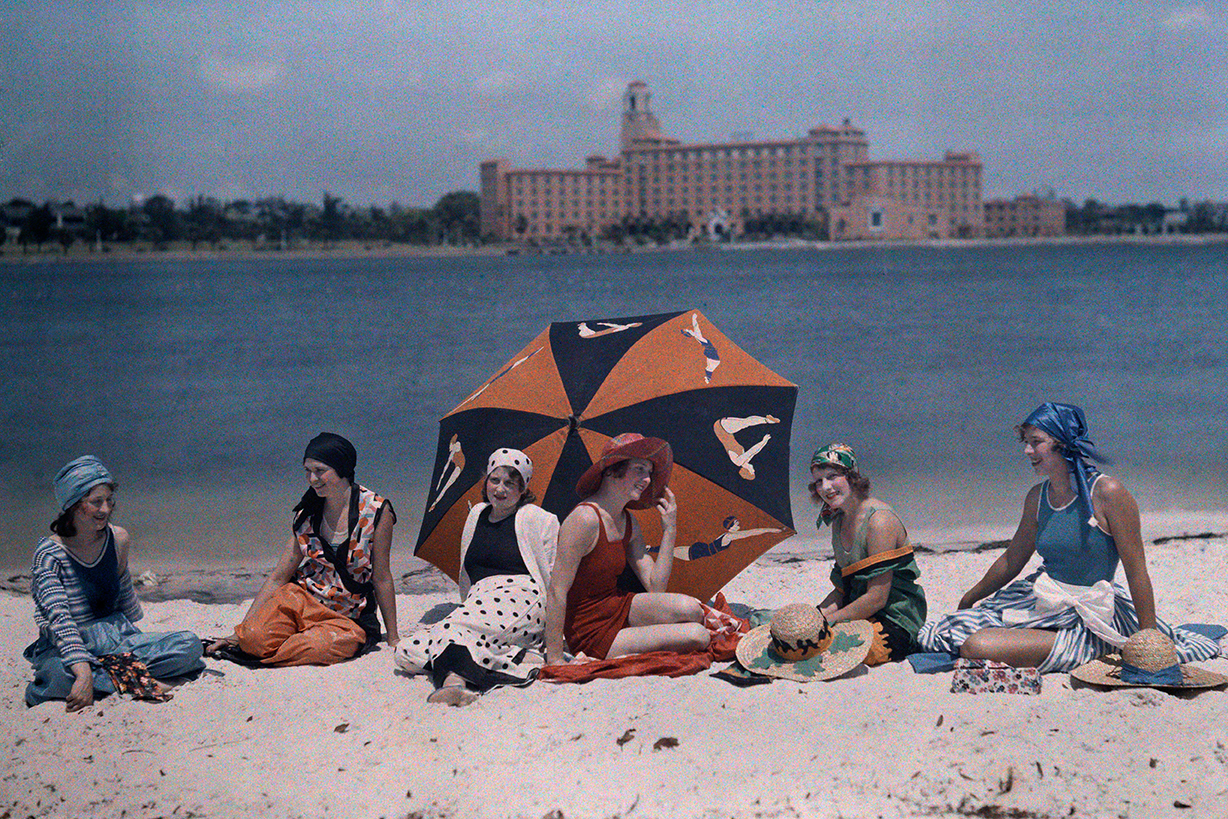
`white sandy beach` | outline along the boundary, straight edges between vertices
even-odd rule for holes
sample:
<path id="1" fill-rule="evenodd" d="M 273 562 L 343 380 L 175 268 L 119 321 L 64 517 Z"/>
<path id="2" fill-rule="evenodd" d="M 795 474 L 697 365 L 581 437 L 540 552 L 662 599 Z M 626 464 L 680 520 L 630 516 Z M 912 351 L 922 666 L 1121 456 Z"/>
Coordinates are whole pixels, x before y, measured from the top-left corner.
<path id="1" fill-rule="evenodd" d="M 1228 692 L 1214 689 L 1186 699 L 1147 689 L 1072 689 L 1068 675 L 1047 675 L 1041 696 L 950 694 L 950 674 L 915 675 L 905 663 L 830 682 L 805 685 L 783 681 L 741 690 L 705 674 L 681 679 L 652 678 L 496 691 L 463 710 L 427 704 L 428 682 L 394 674 L 388 648 L 337 667 L 253 670 L 211 660 L 205 677 L 181 687 L 165 705 L 108 698 L 75 715 L 56 702 L 28 710 L 21 699 L 30 672 L 19 652 L 35 635 L 29 597 L 0 592 L 0 707 L 3 717 L 0 817 L 569 817 L 898 817 L 931 816 L 1228 817 Z M 1174 624 L 1228 619 L 1228 539 L 1221 537 L 1150 543 L 1160 535 L 1203 532 L 1206 519 L 1143 522 L 1160 614 Z M 768 608 L 826 594 L 830 561 L 762 559 L 725 588 L 730 601 Z M 931 615 L 950 610 L 995 554 L 919 554 Z M 240 618 L 247 604 L 147 603 L 144 630 L 189 628 L 203 635 L 220 634 Z M 441 583 L 424 583 L 425 592 L 397 596 L 402 633 L 409 633 L 425 612 L 456 597 Z M 1204 666 L 1228 674 L 1228 659 Z M 653 748 L 662 738 L 675 738 L 677 747 Z"/>

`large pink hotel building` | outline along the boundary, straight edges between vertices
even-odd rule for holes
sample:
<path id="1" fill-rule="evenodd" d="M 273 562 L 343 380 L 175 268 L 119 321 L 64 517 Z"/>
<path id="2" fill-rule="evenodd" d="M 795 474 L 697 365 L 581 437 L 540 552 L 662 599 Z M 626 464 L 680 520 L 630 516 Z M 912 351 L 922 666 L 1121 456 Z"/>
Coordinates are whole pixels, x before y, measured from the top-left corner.
<path id="1" fill-rule="evenodd" d="M 582 169 L 512 169 L 504 159 L 481 163 L 481 231 L 500 240 L 552 240 L 583 234 L 593 237 L 628 218 L 657 219 L 670 217 L 690 221 L 692 232 L 740 234 L 747 218 L 786 214 L 826 223 L 832 239 L 912 239 L 978 237 L 984 232 L 980 158 L 972 152 L 948 152 L 942 161 L 869 161 L 867 136 L 846 119 L 839 128 L 819 126 L 799 140 L 685 144 L 663 135 L 650 105 L 650 92 L 645 82 L 631 82 L 623 97 L 620 157 L 590 156 Z"/>

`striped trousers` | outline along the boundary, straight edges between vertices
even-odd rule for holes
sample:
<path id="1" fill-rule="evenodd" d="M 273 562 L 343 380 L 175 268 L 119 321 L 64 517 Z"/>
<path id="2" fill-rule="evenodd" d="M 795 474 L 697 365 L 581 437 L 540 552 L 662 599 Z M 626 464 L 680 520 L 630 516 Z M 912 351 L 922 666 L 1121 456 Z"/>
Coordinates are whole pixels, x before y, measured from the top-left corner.
<path id="1" fill-rule="evenodd" d="M 1004 622 L 1003 612 L 1007 610 L 1031 610 L 1036 606 L 1033 584 L 1040 570 L 1028 577 L 1012 582 L 971 609 L 956 612 L 928 622 L 922 627 L 917 639 L 923 651 L 958 654 L 963 642 L 975 632 L 988 628 L 1008 628 L 1013 626 Z M 1090 631 L 1073 608 L 1067 608 L 1028 623 L 1027 628 L 1056 630 L 1057 636 L 1053 649 L 1039 668 L 1042 673 L 1066 672 L 1102 655 L 1118 650 Z M 1220 655 L 1219 643 L 1207 637 L 1171 626 L 1157 619 L 1157 628 L 1172 639 L 1181 663 L 1213 659 Z M 1137 614 L 1128 592 L 1119 583 L 1114 583 L 1115 598 L 1114 627 L 1120 634 L 1128 636 L 1140 630 Z"/>

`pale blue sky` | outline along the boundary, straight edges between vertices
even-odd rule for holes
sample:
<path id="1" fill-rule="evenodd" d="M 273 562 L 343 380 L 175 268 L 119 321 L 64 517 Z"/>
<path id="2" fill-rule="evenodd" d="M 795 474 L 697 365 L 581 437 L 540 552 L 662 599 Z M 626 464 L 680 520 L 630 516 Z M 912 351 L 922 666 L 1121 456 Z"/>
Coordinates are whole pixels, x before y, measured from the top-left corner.
<path id="1" fill-rule="evenodd" d="M 654 2 L 584 3 L 449 0 L 442 2 L 90 2 L 2 3 L 0 14 L 0 196 L 122 203 L 134 195 L 318 198 L 325 189 L 356 203 L 429 204 L 447 190 L 476 188 L 478 162 L 503 155 L 518 165 L 570 166 L 616 149 L 619 96 L 629 79 L 647 81 L 664 131 L 683 140 L 720 141 L 739 131 L 761 138 L 791 138 L 847 116 L 869 133 L 871 158 L 939 158 L 946 149 L 972 149 L 983 155 L 987 197 L 1051 188 L 1060 196 L 1125 201 L 1228 198 L 1228 11 L 1223 2 L 991 2 L 971 11 L 966 3 L 927 1 Z"/>

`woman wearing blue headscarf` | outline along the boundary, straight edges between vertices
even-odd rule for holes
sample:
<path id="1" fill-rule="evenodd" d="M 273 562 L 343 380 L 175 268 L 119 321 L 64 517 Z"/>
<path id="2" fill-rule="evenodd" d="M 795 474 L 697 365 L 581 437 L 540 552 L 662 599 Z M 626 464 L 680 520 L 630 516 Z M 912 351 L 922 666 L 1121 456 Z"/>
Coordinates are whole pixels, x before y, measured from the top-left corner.
<path id="1" fill-rule="evenodd" d="M 60 512 L 51 525 L 52 534 L 37 545 L 33 561 L 31 590 L 40 637 L 23 652 L 34 668 L 34 678 L 25 691 L 28 706 L 51 700 L 65 700 L 68 712 L 91 706 L 96 696 L 120 691 L 143 699 L 166 700 L 170 693 L 161 681 L 191 675 L 203 670 L 200 638 L 192 632 L 143 633 L 132 624 L 144 616 L 128 570 L 129 536 L 126 530 L 112 524 L 115 482 L 106 467 L 96 457 L 86 454 L 64 466 L 55 477 L 54 490 Z"/>
<path id="2" fill-rule="evenodd" d="M 1218 643 L 1200 635 L 1171 627 L 1156 618 L 1154 596 L 1145 560 L 1138 506 L 1122 483 L 1098 471 L 1091 463 L 1107 462 L 1093 447 L 1083 412 L 1078 406 L 1049 402 L 1037 408 L 1015 429 L 1035 472 L 1046 479 L 1028 491 L 1020 524 L 1006 550 L 960 601 L 960 611 L 925 624 L 917 638 L 926 651 L 945 651 L 971 659 L 993 660 L 1019 667 L 1037 667 L 1043 672 L 1067 671 L 1122 646 L 1130 635 L 1144 628 L 1158 628 L 1172 639 L 1182 662 L 1218 657 Z M 1044 563 L 1026 578 L 1015 580 L 1035 552 Z M 1130 590 L 1113 581 L 1120 562 Z"/>

